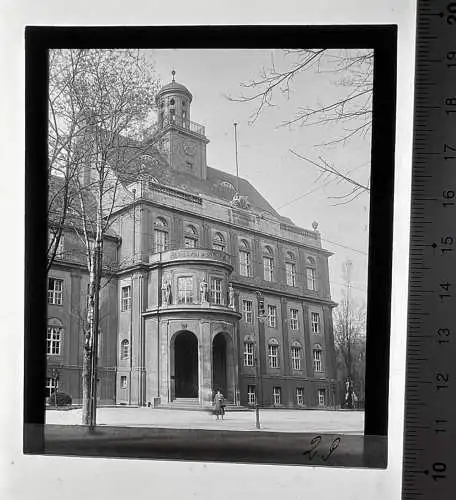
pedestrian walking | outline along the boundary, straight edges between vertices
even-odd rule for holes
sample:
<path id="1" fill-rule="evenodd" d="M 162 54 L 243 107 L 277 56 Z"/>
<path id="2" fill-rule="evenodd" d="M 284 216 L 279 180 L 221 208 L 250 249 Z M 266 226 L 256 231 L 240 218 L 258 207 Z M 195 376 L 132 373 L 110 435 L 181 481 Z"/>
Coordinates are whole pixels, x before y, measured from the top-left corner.
<path id="1" fill-rule="evenodd" d="M 223 420 L 225 404 L 224 397 L 220 390 L 217 390 L 217 393 L 215 394 L 214 401 L 215 413 L 218 421 L 220 416 L 222 420 Z"/>

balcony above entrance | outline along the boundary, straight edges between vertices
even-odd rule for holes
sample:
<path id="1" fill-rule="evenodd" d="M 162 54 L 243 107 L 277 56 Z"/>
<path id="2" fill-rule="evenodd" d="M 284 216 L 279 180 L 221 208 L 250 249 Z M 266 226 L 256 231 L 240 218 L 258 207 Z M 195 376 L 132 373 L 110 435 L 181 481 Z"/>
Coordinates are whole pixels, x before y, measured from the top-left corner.
<path id="1" fill-rule="evenodd" d="M 189 248 L 179 249 L 152 254 L 149 258 L 149 264 L 166 266 L 175 265 L 182 263 L 190 264 L 193 263 L 212 265 L 224 267 L 231 273 L 233 269 L 230 255 L 222 251 L 211 249 Z"/>

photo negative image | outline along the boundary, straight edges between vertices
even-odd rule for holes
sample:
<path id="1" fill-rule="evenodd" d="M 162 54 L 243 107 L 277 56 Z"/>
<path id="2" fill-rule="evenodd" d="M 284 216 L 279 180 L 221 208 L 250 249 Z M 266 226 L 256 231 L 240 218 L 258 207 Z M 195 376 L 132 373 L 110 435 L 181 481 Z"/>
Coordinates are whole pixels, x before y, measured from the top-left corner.
<path id="1" fill-rule="evenodd" d="M 38 381 L 32 381 L 32 364 L 26 364 L 26 386 L 41 384 L 41 445 L 39 452 L 66 455 L 157 458 L 311 465 L 386 466 L 386 436 L 392 200 L 394 94 L 376 73 L 386 61 L 375 45 L 340 40 L 321 49 L 321 33 L 313 46 L 300 47 L 298 37 L 290 48 L 221 46 L 166 48 L 166 40 L 154 47 L 46 47 L 44 101 L 47 163 L 40 167 L 46 175 L 46 269 L 41 269 L 47 300 L 40 331 L 33 327 L 42 352 Z"/>

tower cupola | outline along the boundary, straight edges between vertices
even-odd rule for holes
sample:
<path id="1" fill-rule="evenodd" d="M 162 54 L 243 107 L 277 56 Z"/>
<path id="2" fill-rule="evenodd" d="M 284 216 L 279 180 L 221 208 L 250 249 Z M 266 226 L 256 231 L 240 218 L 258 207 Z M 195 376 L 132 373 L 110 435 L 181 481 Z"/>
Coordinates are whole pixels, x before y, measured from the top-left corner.
<path id="1" fill-rule="evenodd" d="M 175 81 L 175 71 L 172 70 L 172 81 L 161 88 L 156 96 L 156 102 L 158 113 L 158 129 L 156 135 L 156 139 L 163 155 L 169 164 L 170 168 L 206 180 L 206 146 L 209 142 L 205 135 L 205 127 L 190 120 L 190 107 L 193 97 L 189 90 L 183 85 Z"/>
<path id="2" fill-rule="evenodd" d="M 172 81 L 160 89 L 156 97 L 156 101 L 159 119 L 158 118 L 159 129 L 162 129 L 171 124 L 186 128 L 190 128 L 190 104 L 192 100 L 192 95 L 188 89 L 183 85 L 175 81 L 175 72 L 173 69 L 172 74 Z"/>

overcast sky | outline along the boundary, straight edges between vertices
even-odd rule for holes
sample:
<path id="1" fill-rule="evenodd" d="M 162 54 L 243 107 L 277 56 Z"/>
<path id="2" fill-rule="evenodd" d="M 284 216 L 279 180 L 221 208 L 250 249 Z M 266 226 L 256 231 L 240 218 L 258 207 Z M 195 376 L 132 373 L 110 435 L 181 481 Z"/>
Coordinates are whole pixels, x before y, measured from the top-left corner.
<path id="1" fill-rule="evenodd" d="M 273 58 L 277 68 L 286 67 L 293 56 L 286 56 L 279 50 L 204 50 L 153 50 L 150 56 L 158 76 L 164 85 L 171 80 L 171 70 L 176 69 L 176 81 L 185 85 L 193 95 L 191 107 L 191 119 L 205 126 L 208 139 L 207 156 L 208 166 L 235 174 L 235 163 L 233 122 L 238 122 L 238 154 L 240 175 L 250 181 L 278 212 L 290 218 L 301 227 L 311 229 L 313 220 L 319 223 L 323 246 L 334 254 L 330 259 L 330 279 L 333 300 L 339 300 L 343 286 L 342 265 L 347 258 L 353 262 L 352 285 L 353 296 L 360 302 L 365 302 L 367 291 L 367 267 L 369 196 L 366 192 L 350 204 L 342 204 L 332 197 L 346 193 L 348 188 L 333 182 L 326 186 L 317 168 L 293 155 L 290 148 L 317 162 L 320 155 L 344 171 L 352 171 L 353 177 L 360 182 L 367 182 L 370 169 L 370 137 L 355 137 L 346 143 L 328 147 L 315 146 L 344 134 L 341 124 L 289 128 L 279 126 L 285 119 L 290 119 L 298 106 L 314 107 L 320 103 L 326 104 L 348 90 L 337 83 L 341 76 L 330 72 L 312 70 L 301 75 L 294 81 L 289 99 L 277 94 L 275 101 L 276 106 L 265 108 L 254 124 L 249 125 L 249 119 L 257 106 L 253 103 L 239 103 L 230 101 L 227 96 L 239 97 L 244 91 L 240 84 L 257 78 L 262 68 L 270 65 Z"/>

